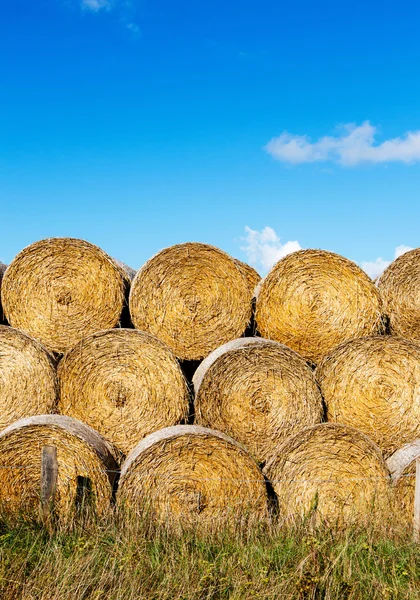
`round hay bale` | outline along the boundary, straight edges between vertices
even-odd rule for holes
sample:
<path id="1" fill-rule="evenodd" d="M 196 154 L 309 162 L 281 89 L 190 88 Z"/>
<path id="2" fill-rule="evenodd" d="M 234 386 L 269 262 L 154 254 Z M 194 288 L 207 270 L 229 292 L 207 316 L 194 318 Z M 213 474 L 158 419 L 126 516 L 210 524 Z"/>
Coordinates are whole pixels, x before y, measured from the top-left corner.
<path id="1" fill-rule="evenodd" d="M 198 361 L 222 344 L 243 334 L 251 319 L 252 309 L 248 283 L 231 257 L 217 248 L 202 243 L 187 243 L 170 247 L 160 252 L 152 258 L 138 271 L 131 288 L 129 303 L 131 317 L 135 327 L 151 333 L 169 345 L 179 359 Z"/>
<path id="2" fill-rule="evenodd" d="M 403 338 L 388 336 L 374 336 L 349 341 L 334 349 L 332 353 L 321 361 L 316 370 L 316 377 L 320 385 L 327 408 L 327 420 L 348 425 L 359 429 L 371 438 L 381 449 L 385 456 L 392 454 L 396 449 L 420 436 L 420 346 Z"/>
<path id="3" fill-rule="evenodd" d="M 323 415 L 323 406 L 322 397 L 312 370 L 302 358 L 292 350 L 276 342 L 259 338 L 243 338 L 226 344 L 209 355 L 198 368 L 193 378 L 196 397 L 195 402 L 195 422 L 221 431 L 231 436 L 246 447 L 258 462 L 265 462 L 271 458 L 285 438 L 308 426 L 321 422 Z"/>
<path id="4" fill-rule="evenodd" d="M 178 362 L 172 352 L 164 343 L 147 333 L 131 329 L 111 329 L 86 337 L 63 357 L 58 368 L 60 389 L 59 412 L 78 419 L 88 424 L 112 442 L 123 454 L 127 454 L 143 437 L 161 428 L 177 424 L 186 419 L 189 413 L 189 394 L 186 382 Z"/>
<path id="5" fill-rule="evenodd" d="M 0 324 L 0 430 L 19 419 L 28 416 L 55 412 L 57 399 L 58 389 L 55 362 L 53 357 L 40 343 L 19 330 Z"/>
<path id="6" fill-rule="evenodd" d="M 414 514 L 414 502 L 416 471 L 416 462 L 420 455 L 420 439 L 416 439 L 411 443 L 405 445 L 387 459 L 387 465 L 391 474 L 393 486 L 393 497 L 398 516 L 404 521 L 412 521 Z"/>
<path id="7" fill-rule="evenodd" d="M 48 349 L 57 353 L 64 353 L 85 336 L 100 330 L 118 325 L 125 301 L 129 280 L 125 270 L 119 266 L 101 249 L 85 241 L 71 238 L 51 238 L 34 243 L 20 252 L 8 267 L 3 280 L 2 291 L 3 308 L 7 319 L 12 326 L 23 330 L 42 342 Z"/>
<path id="8" fill-rule="evenodd" d="M 287 440 L 278 450 L 277 455 L 267 465 L 264 470 L 265 475 L 271 482 L 278 498 L 280 514 L 288 518 L 304 517 L 313 511 L 323 522 L 336 522 L 356 520 L 370 517 L 375 510 L 381 511 L 389 506 L 390 482 L 390 475 L 379 448 L 366 436 L 355 429 L 341 425 L 324 423 L 307 428 Z"/>
<path id="9" fill-rule="evenodd" d="M 94 430 L 80 422 L 65 416 L 57 415 L 41 415 L 23 419 L 12 424 L 0 433 L 0 505 L 9 511 L 33 515 L 39 510 L 40 503 L 42 447 L 55 446 L 57 452 L 58 474 L 54 502 L 54 508 L 57 515 L 62 518 L 70 517 L 74 513 L 83 488 L 91 488 L 89 500 L 98 514 L 105 514 L 110 506 L 114 481 L 117 469 L 111 446 Z"/>
<path id="10" fill-rule="evenodd" d="M 333 253 L 321 250 L 301 250 L 288 255 L 277 263 L 263 281 L 256 302 L 256 322 L 259 333 L 264 337 L 286 344 L 311 362 L 316 363 L 336 346 L 349 339 L 375 334 L 382 331 L 381 304 L 379 293 L 368 275 L 354 263 L 343 257 Z"/>
<path id="11" fill-rule="evenodd" d="M 413 340 L 420 341 L 420 247 L 403 254 L 388 266 L 378 280 L 377 285 L 383 301 L 383 310 L 388 320 L 390 333 L 408 338 Z"/>
<path id="12" fill-rule="evenodd" d="M 264 478 L 256 463 L 238 443 L 222 433 L 201 427 L 189 425 L 165 428 L 148 436 L 131 452 L 122 466 L 117 500 L 118 504 L 138 512 L 146 508 L 159 520 L 174 517 L 197 519 L 201 521 L 235 515 L 237 517 L 248 514 L 259 518 L 267 515 L 268 500 Z"/>
<path id="13" fill-rule="evenodd" d="M 241 261 L 238 259 L 233 259 L 235 263 L 247 281 L 250 289 L 253 295 L 255 289 L 257 285 L 260 281 L 261 277 L 255 269 L 246 263 Z"/>

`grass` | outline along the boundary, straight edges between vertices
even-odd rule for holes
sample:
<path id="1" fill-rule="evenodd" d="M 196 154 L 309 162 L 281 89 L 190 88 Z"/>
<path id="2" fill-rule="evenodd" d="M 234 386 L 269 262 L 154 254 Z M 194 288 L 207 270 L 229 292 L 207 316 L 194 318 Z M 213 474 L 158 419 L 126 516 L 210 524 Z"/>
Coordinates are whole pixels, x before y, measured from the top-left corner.
<path id="1" fill-rule="evenodd" d="M 38 523 L 17 519 L 1 518 L 0 523 L 0 599 L 5 600 L 160 600 L 289 599 L 310 600 L 420 599 L 420 545 L 413 543 L 411 531 L 398 530 L 389 524 L 366 528 L 351 528 L 341 531 L 326 527 L 310 528 L 304 523 L 287 526 L 272 524 L 222 526 L 213 524 L 211 528 L 173 527 L 152 524 L 147 518 L 126 520 L 124 525 L 115 517 L 102 522 L 83 521 L 64 527 L 47 528 Z"/>

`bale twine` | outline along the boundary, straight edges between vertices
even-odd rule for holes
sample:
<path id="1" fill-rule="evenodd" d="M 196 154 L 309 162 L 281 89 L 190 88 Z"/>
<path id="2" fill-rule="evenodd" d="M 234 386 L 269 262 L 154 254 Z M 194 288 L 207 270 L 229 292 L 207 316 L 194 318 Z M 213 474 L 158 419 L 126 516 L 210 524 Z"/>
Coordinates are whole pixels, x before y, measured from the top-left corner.
<path id="1" fill-rule="evenodd" d="M 158 520 L 174 517 L 179 517 L 201 521 L 229 516 L 239 517 L 249 515 L 259 518 L 267 515 L 267 493 L 264 479 L 257 465 L 245 450 L 236 442 L 222 433 L 201 427 L 188 425 L 165 428 L 148 436 L 131 452 L 122 466 L 117 501 L 120 506 L 139 512 L 146 507 Z"/>
<path id="2" fill-rule="evenodd" d="M 287 440 L 278 450 L 277 455 L 265 466 L 264 473 L 271 482 L 278 498 L 280 514 L 288 518 L 300 518 L 312 512 L 323 521 L 330 523 L 363 519 L 372 515 L 375 510 L 381 511 L 389 506 L 390 475 L 379 448 L 366 436 L 355 429 L 341 425 L 324 423 L 307 428 Z"/>
<path id="3" fill-rule="evenodd" d="M 396 259 L 383 273 L 379 278 L 377 284 L 383 303 L 383 309 L 388 320 L 390 333 L 408 338 L 420 342 L 420 247 L 405 253 Z"/>
<path id="4" fill-rule="evenodd" d="M 85 241 L 71 238 L 49 238 L 35 243 L 22 250 L 10 264 L 3 279 L 2 296 L 3 307 L 6 317 L 11 325 L 25 331 L 42 342 L 48 349 L 57 353 L 63 353 L 74 346 L 81 338 L 97 331 L 118 325 L 124 304 L 129 278 L 125 270 L 121 267 L 101 249 Z"/>
<path id="5" fill-rule="evenodd" d="M 339 344 L 349 339 L 379 333 L 382 329 L 381 306 L 380 296 L 372 281 L 365 272 L 348 259 L 333 253 L 321 250 L 302 250 L 290 254 L 278 262 L 262 282 L 256 302 L 256 321 L 258 330 L 263 337 L 273 339 L 289 346 L 307 359 L 315 363 Z"/>
<path id="6" fill-rule="evenodd" d="M 217 248 L 202 243 L 187 243 L 174 246 L 163 250 L 153 257 L 138 271 L 131 288 L 129 304 L 132 321 L 136 328 L 149 332 L 161 339 L 170 346 L 178 358 L 188 360 L 197 360 L 201 359 L 222 344 L 243 334 L 251 318 L 252 309 L 248 283 L 231 257 Z"/>
<path id="7" fill-rule="evenodd" d="M 54 497 L 54 509 L 59 517 L 66 518 L 73 514 L 84 486 L 91 489 L 89 500 L 98 514 L 105 514 L 109 508 L 117 467 L 111 446 L 95 431 L 77 420 L 58 415 L 40 415 L 19 420 L 0 432 L 0 505 L 6 510 L 34 514 L 39 510 L 40 502 L 42 447 L 47 446 L 55 446 L 57 453 L 58 473 L 56 489 Z"/>
<path id="8" fill-rule="evenodd" d="M 391 474 L 393 486 L 393 493 L 395 508 L 398 515 L 402 521 L 412 521 L 414 514 L 414 501 L 416 470 L 416 461 L 420 456 L 420 439 L 417 439 L 412 442 L 403 446 L 387 459 L 387 465 Z"/>
<path id="9" fill-rule="evenodd" d="M 195 422 L 221 431 L 231 436 L 246 447 L 258 462 L 265 462 L 271 458 L 285 438 L 308 426 L 321 422 L 323 414 L 322 397 L 312 370 L 300 356 L 292 350 L 276 342 L 259 338 L 243 338 L 228 343 L 211 353 L 199 366 L 193 378 L 195 393 Z"/>
<path id="10" fill-rule="evenodd" d="M 249 265 L 237 259 L 233 259 L 235 263 L 241 272 L 245 277 L 248 283 L 250 289 L 253 295 L 255 289 L 257 285 L 260 281 L 261 277 L 255 269 Z"/>
<path id="11" fill-rule="evenodd" d="M 88 424 L 112 442 L 123 454 L 127 454 L 143 437 L 156 430 L 179 423 L 189 416 L 189 395 L 187 385 L 178 362 L 172 352 L 165 344 L 149 334 L 138 330 L 112 329 L 95 334 L 84 339 L 61 360 L 58 370 L 60 390 L 59 412 L 78 419 Z"/>
<path id="12" fill-rule="evenodd" d="M 420 346 L 403 338 L 388 336 L 374 336 L 349 341 L 339 346 L 317 366 L 316 375 L 326 403 L 328 421 L 337 422 L 358 428 L 371 438 L 381 449 L 386 457 L 393 453 L 396 449 L 420 436 Z"/>
<path id="13" fill-rule="evenodd" d="M 55 412 L 58 389 L 55 362 L 52 356 L 40 343 L 19 330 L 0 324 L 0 430 L 19 419 L 31 415 Z"/>

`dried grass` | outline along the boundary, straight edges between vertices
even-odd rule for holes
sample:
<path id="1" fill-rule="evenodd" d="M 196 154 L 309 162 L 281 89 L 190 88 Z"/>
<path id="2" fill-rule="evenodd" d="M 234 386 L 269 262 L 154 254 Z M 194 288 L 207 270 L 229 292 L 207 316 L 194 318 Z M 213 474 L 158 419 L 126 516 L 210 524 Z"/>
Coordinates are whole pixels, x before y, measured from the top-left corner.
<path id="1" fill-rule="evenodd" d="M 388 320 L 390 333 L 420 342 L 420 248 L 405 253 L 395 260 L 383 273 L 378 280 L 377 285 L 383 301 L 384 312 Z"/>
<path id="2" fill-rule="evenodd" d="M 9 426 L 0 433 L 0 500 L 2 507 L 6 507 L 11 512 L 18 512 L 37 517 L 40 505 L 41 467 L 42 447 L 51 445 L 57 447 L 58 477 L 54 500 L 54 508 L 57 515 L 64 520 L 71 518 L 74 512 L 78 494 L 80 477 L 90 481 L 92 489 L 92 502 L 98 515 L 109 512 L 117 465 L 113 457 L 113 449 L 97 432 L 80 422 L 65 416 L 55 415 L 41 415 L 20 420 Z"/>
<path id="3" fill-rule="evenodd" d="M 321 394 L 312 370 L 299 355 L 287 347 L 276 342 L 259 338 L 242 338 L 223 345 L 208 356 L 198 368 L 193 378 L 196 397 L 195 402 L 195 423 L 225 432 L 245 446 L 258 462 L 265 462 L 275 454 L 279 445 L 289 436 L 308 426 L 321 422 L 323 414 L 323 406 Z"/>
<path id="4" fill-rule="evenodd" d="M 420 435 L 420 346 L 403 338 L 388 336 L 374 336 L 349 341 L 339 346 L 317 366 L 316 375 L 326 403 L 328 421 L 345 424 L 357 428 L 366 434 L 379 446 L 386 457 L 404 444 L 412 441 Z"/>
<path id="5" fill-rule="evenodd" d="M 22 417 L 55 412 L 58 392 L 58 388 L 55 362 L 53 357 L 40 343 L 19 330 L 0 324 L 0 430 Z"/>
<path id="6" fill-rule="evenodd" d="M 277 263 L 263 281 L 259 290 L 256 303 L 256 322 L 258 330 L 263 337 L 275 340 L 289 346 L 311 362 L 316 363 L 336 346 L 349 339 L 370 335 L 382 332 L 383 327 L 380 296 L 371 279 L 354 263 L 339 255 L 321 250 L 302 250 L 288 255 Z"/>
<path id="7" fill-rule="evenodd" d="M 124 454 L 128 453 L 142 438 L 156 430 L 180 423 L 189 416 L 189 395 L 187 385 L 178 362 L 172 352 L 165 344 L 149 334 L 137 330 L 121 329 L 110 329 L 85 338 L 63 358 L 59 365 L 58 372 L 60 384 L 60 412 L 78 419 L 91 426 L 108 439 Z"/>
<path id="8" fill-rule="evenodd" d="M 129 282 L 129 278 L 125 270 L 103 251 L 99 248 L 85 241 L 71 238 L 50 238 L 35 243 L 22 250 L 11 263 L 5 273 L 1 292 L 3 308 L 8 321 L 12 326 L 23 330 L 40 341 L 51 351 L 63 354 L 85 336 L 100 330 L 118 325 L 124 305 Z"/>
<path id="9" fill-rule="evenodd" d="M 117 501 L 120 506 L 141 513 L 146 505 L 157 520 L 164 520 L 174 517 L 200 522 L 217 518 L 240 518 L 247 514 L 251 517 L 259 519 L 267 516 L 267 494 L 264 479 L 257 465 L 244 449 L 235 441 L 221 433 L 197 426 L 186 425 L 168 428 L 154 433 L 143 440 L 130 454 L 122 466 Z"/>
<path id="10" fill-rule="evenodd" d="M 390 505 L 390 474 L 379 449 L 367 436 L 355 429 L 342 425 L 326 423 L 307 428 L 287 440 L 278 450 L 277 456 L 268 463 L 264 470 L 265 475 L 271 482 L 278 498 L 280 514 L 289 519 L 300 518 L 310 514 L 326 522 L 348 523 L 358 520 L 365 520 L 388 509 Z"/>
<path id="11" fill-rule="evenodd" d="M 250 322 L 252 311 L 249 287 L 246 278 L 230 256 L 215 247 L 199 243 L 187 243 L 174 246 L 163 250 L 153 257 L 138 271 L 131 288 L 129 305 L 131 317 L 135 327 L 151 333 L 169 345 L 178 358 L 186 360 L 199 360 L 224 343 L 241 336 Z"/>

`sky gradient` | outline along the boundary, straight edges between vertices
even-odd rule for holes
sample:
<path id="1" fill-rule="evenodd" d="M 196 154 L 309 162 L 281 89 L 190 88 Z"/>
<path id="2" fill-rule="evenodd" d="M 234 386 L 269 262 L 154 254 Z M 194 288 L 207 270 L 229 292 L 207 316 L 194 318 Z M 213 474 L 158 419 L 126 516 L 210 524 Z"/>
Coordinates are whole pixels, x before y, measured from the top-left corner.
<path id="1" fill-rule="evenodd" d="M 420 5 L 412 0 L 398 3 L 347 1 L 248 2 L 141 0 L 14 0 L 3 5 L 0 26 L 0 197 L 3 224 L 0 259 L 8 263 L 22 247 L 48 236 L 84 237 L 135 268 L 163 247 L 190 240 L 211 243 L 244 260 L 253 261 L 260 271 L 266 270 L 268 252 L 279 257 L 287 243 L 336 251 L 360 263 L 393 260 L 398 246 L 419 247 L 418 221 L 420 216 L 420 94 L 418 29 Z"/>

